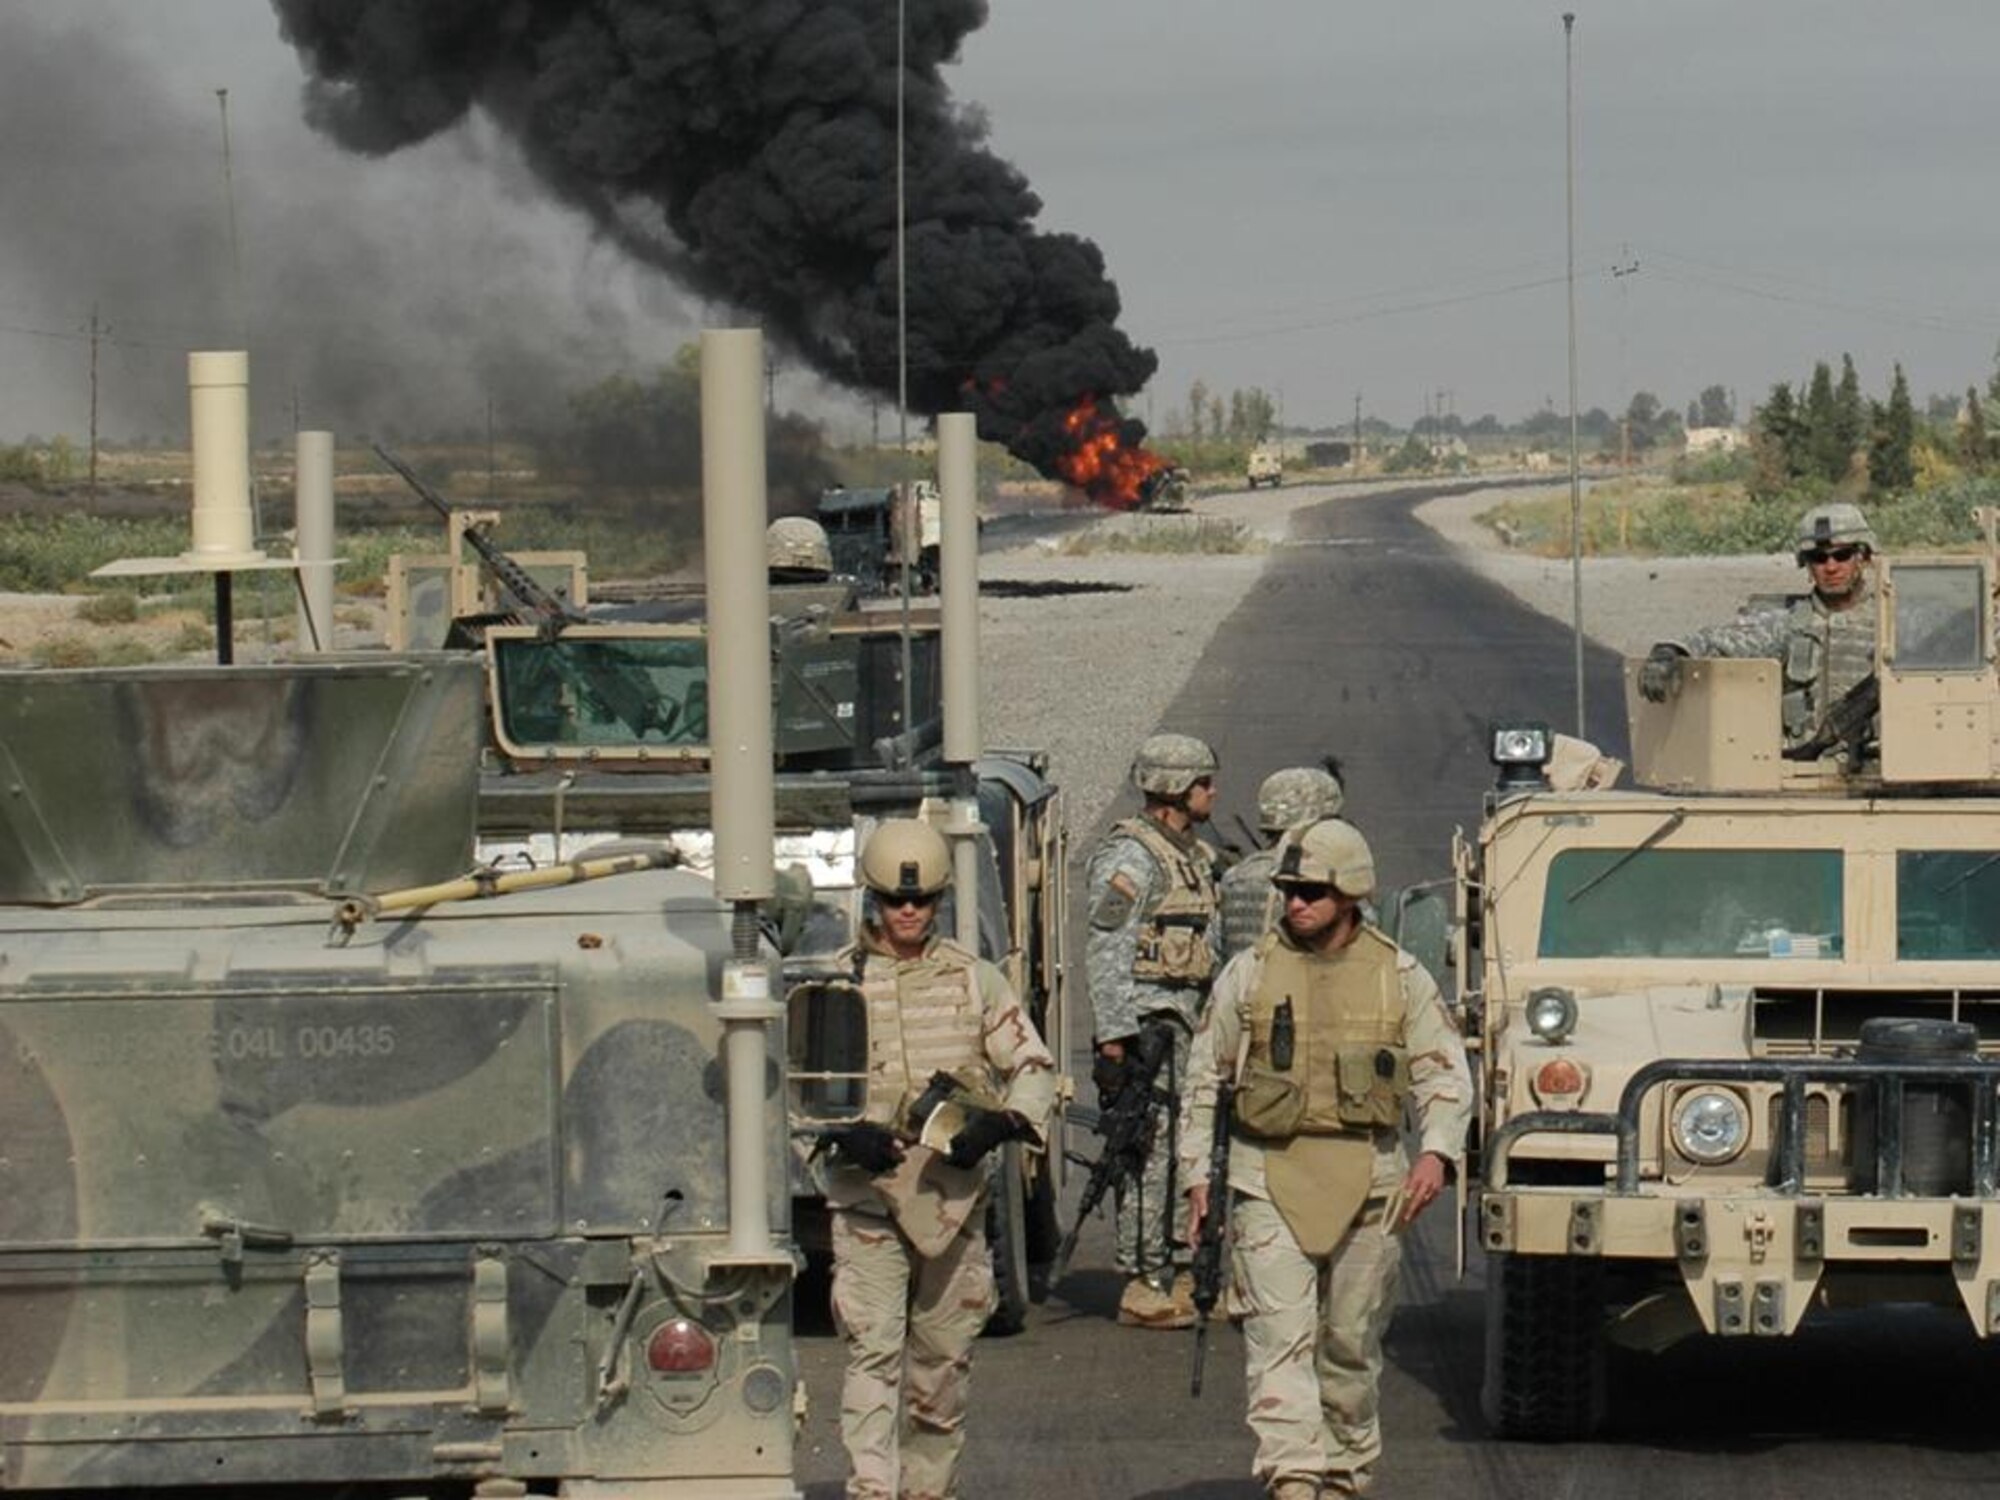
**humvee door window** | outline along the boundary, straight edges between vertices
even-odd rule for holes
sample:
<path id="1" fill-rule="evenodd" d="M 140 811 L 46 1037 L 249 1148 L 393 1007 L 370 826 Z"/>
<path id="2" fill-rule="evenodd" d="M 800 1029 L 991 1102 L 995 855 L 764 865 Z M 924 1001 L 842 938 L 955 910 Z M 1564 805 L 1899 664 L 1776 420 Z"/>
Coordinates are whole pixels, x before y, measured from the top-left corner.
<path id="1" fill-rule="evenodd" d="M 494 640 L 502 722 L 507 739 L 516 745 L 703 745 L 707 739 L 706 642 L 699 635 L 622 639 L 567 634 L 550 641 L 535 637 Z"/>
<path id="2" fill-rule="evenodd" d="M 1894 666 L 1900 670 L 1977 670 L 1986 664 L 1981 625 L 1986 599 L 1983 570 L 1978 564 L 1927 564 L 1898 566 L 1894 571 Z"/>
<path id="3" fill-rule="evenodd" d="M 1609 849 L 1571 849 L 1557 854 L 1549 867 L 1538 950 L 1543 958 L 1676 957 L 1730 959 L 1790 959 L 1838 957 L 1842 950 L 1842 856 L 1839 850 Z"/>
<path id="4" fill-rule="evenodd" d="M 1897 858 L 1897 954 L 1900 959 L 1959 959 L 1988 960 L 2000 958 L 2000 851 L 1899 851 Z"/>

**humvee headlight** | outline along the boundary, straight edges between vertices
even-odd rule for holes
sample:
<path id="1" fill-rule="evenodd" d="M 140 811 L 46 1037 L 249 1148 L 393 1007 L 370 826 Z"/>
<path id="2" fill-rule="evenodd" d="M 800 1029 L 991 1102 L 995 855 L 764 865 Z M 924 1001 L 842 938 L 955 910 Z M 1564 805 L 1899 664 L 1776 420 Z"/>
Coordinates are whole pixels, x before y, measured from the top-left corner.
<path id="1" fill-rule="evenodd" d="M 1499 771 L 1497 781 L 1501 789 L 1543 785 L 1542 769 L 1551 757 L 1552 735 L 1548 725 L 1537 722 L 1524 723 L 1495 723 L 1491 730 L 1489 758 Z"/>
<path id="2" fill-rule="evenodd" d="M 1574 1031 L 1578 1017 L 1577 1003 L 1572 992 L 1557 986 L 1535 989 L 1528 997 L 1525 1008 L 1525 1019 L 1531 1033 L 1544 1042 L 1553 1045 L 1562 1042 Z"/>
<path id="3" fill-rule="evenodd" d="M 1728 1162 L 1741 1153 L 1749 1139 L 1749 1113 L 1742 1099 L 1732 1091 L 1716 1088 L 1702 1088 L 1685 1093 L 1674 1106 L 1670 1132 L 1676 1149 L 1690 1161 L 1704 1165 L 1716 1165 Z"/>

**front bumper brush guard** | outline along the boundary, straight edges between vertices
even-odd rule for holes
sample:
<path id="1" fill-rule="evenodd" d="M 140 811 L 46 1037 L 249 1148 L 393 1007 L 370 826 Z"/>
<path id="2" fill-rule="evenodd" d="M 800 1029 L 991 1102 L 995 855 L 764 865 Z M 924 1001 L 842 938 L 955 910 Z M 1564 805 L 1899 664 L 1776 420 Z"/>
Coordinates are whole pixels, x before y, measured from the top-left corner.
<path id="1" fill-rule="evenodd" d="M 1614 1136 L 1617 1150 L 1614 1192 L 1632 1195 L 1639 1190 L 1639 1108 L 1648 1093 L 1665 1083 L 1777 1083 L 1783 1088 L 1770 1187 L 1781 1195 L 1799 1196 L 1805 1187 L 1806 1087 L 1814 1083 L 1873 1089 L 1875 1098 L 1877 1193 L 1883 1197 L 1904 1197 L 1902 1107 L 1907 1085 L 1954 1084 L 1969 1087 L 1973 1196 L 1992 1199 L 2000 1189 L 2000 1060 L 1973 1060 L 1944 1063 L 1880 1062 L 1845 1059 L 1659 1059 L 1640 1068 L 1623 1088 L 1616 1112 L 1535 1111 L 1515 1117 L 1494 1134 L 1486 1152 L 1483 1180 L 1488 1192 L 1507 1188 L 1511 1148 L 1522 1136 L 1539 1133 Z"/>

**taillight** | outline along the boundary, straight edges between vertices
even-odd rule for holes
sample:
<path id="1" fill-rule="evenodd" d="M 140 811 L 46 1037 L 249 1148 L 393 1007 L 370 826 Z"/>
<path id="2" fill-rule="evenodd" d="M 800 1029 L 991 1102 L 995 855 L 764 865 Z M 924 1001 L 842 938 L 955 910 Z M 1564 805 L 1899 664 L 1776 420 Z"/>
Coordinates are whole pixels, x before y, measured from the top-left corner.
<path id="1" fill-rule="evenodd" d="M 1531 1087 L 1536 1098 L 1542 1103 L 1557 1105 L 1573 1104 L 1579 1101 L 1587 1086 L 1587 1076 L 1582 1066 L 1569 1057 L 1558 1057 L 1542 1064 L 1533 1075 Z"/>
<path id="2" fill-rule="evenodd" d="M 666 1375 L 694 1374 L 708 1371 L 715 1363 L 716 1351 L 713 1339 L 701 1325 L 689 1319 L 677 1318 L 663 1324 L 652 1334 L 647 1344 L 647 1362 L 655 1372 Z"/>

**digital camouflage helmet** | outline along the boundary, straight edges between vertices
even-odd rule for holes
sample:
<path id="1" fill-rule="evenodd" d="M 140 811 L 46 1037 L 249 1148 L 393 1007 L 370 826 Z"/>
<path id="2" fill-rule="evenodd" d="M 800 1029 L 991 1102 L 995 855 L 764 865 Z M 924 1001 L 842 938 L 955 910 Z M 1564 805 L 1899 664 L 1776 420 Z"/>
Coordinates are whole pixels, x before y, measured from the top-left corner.
<path id="1" fill-rule="evenodd" d="M 1360 900 L 1371 896 L 1375 889 L 1375 870 L 1371 849 L 1356 827 L 1339 818 L 1325 818 L 1287 834 L 1280 844 L 1273 882 L 1281 886 L 1297 883 L 1329 884 L 1343 896 Z"/>
<path id="2" fill-rule="evenodd" d="M 1199 779 L 1216 775 L 1218 760 L 1212 748 L 1201 739 L 1177 733 L 1158 733 L 1145 738 L 1135 755 L 1130 772 L 1133 783 L 1142 793 L 1164 798 L 1182 798 Z"/>
<path id="3" fill-rule="evenodd" d="M 871 892 L 888 897 L 932 896 L 942 891 L 951 881 L 951 858 L 944 838 L 929 824 L 919 819 L 897 818 L 883 820 L 868 839 L 861 855 L 861 871 L 864 884 Z"/>
<path id="4" fill-rule="evenodd" d="M 1344 790 L 1339 780 L 1327 771 L 1316 767 L 1288 767 L 1272 773 L 1260 785 L 1257 797 L 1258 824 L 1262 832 L 1276 834 L 1303 822 L 1336 816 L 1344 805 Z"/>
<path id="5" fill-rule="evenodd" d="M 1810 554 L 1817 550 L 1839 545 L 1859 545 L 1872 554 L 1877 545 L 1875 534 L 1861 509 L 1850 502 L 1833 502 L 1816 506 L 1806 511 L 1798 521 L 1795 538 L 1795 556 L 1800 565 L 1805 565 Z"/>
<path id="6" fill-rule="evenodd" d="M 766 532 L 766 567 L 774 574 L 824 580 L 832 574 L 832 560 L 829 539 L 820 523 L 808 517 L 788 516 L 772 520 Z"/>

